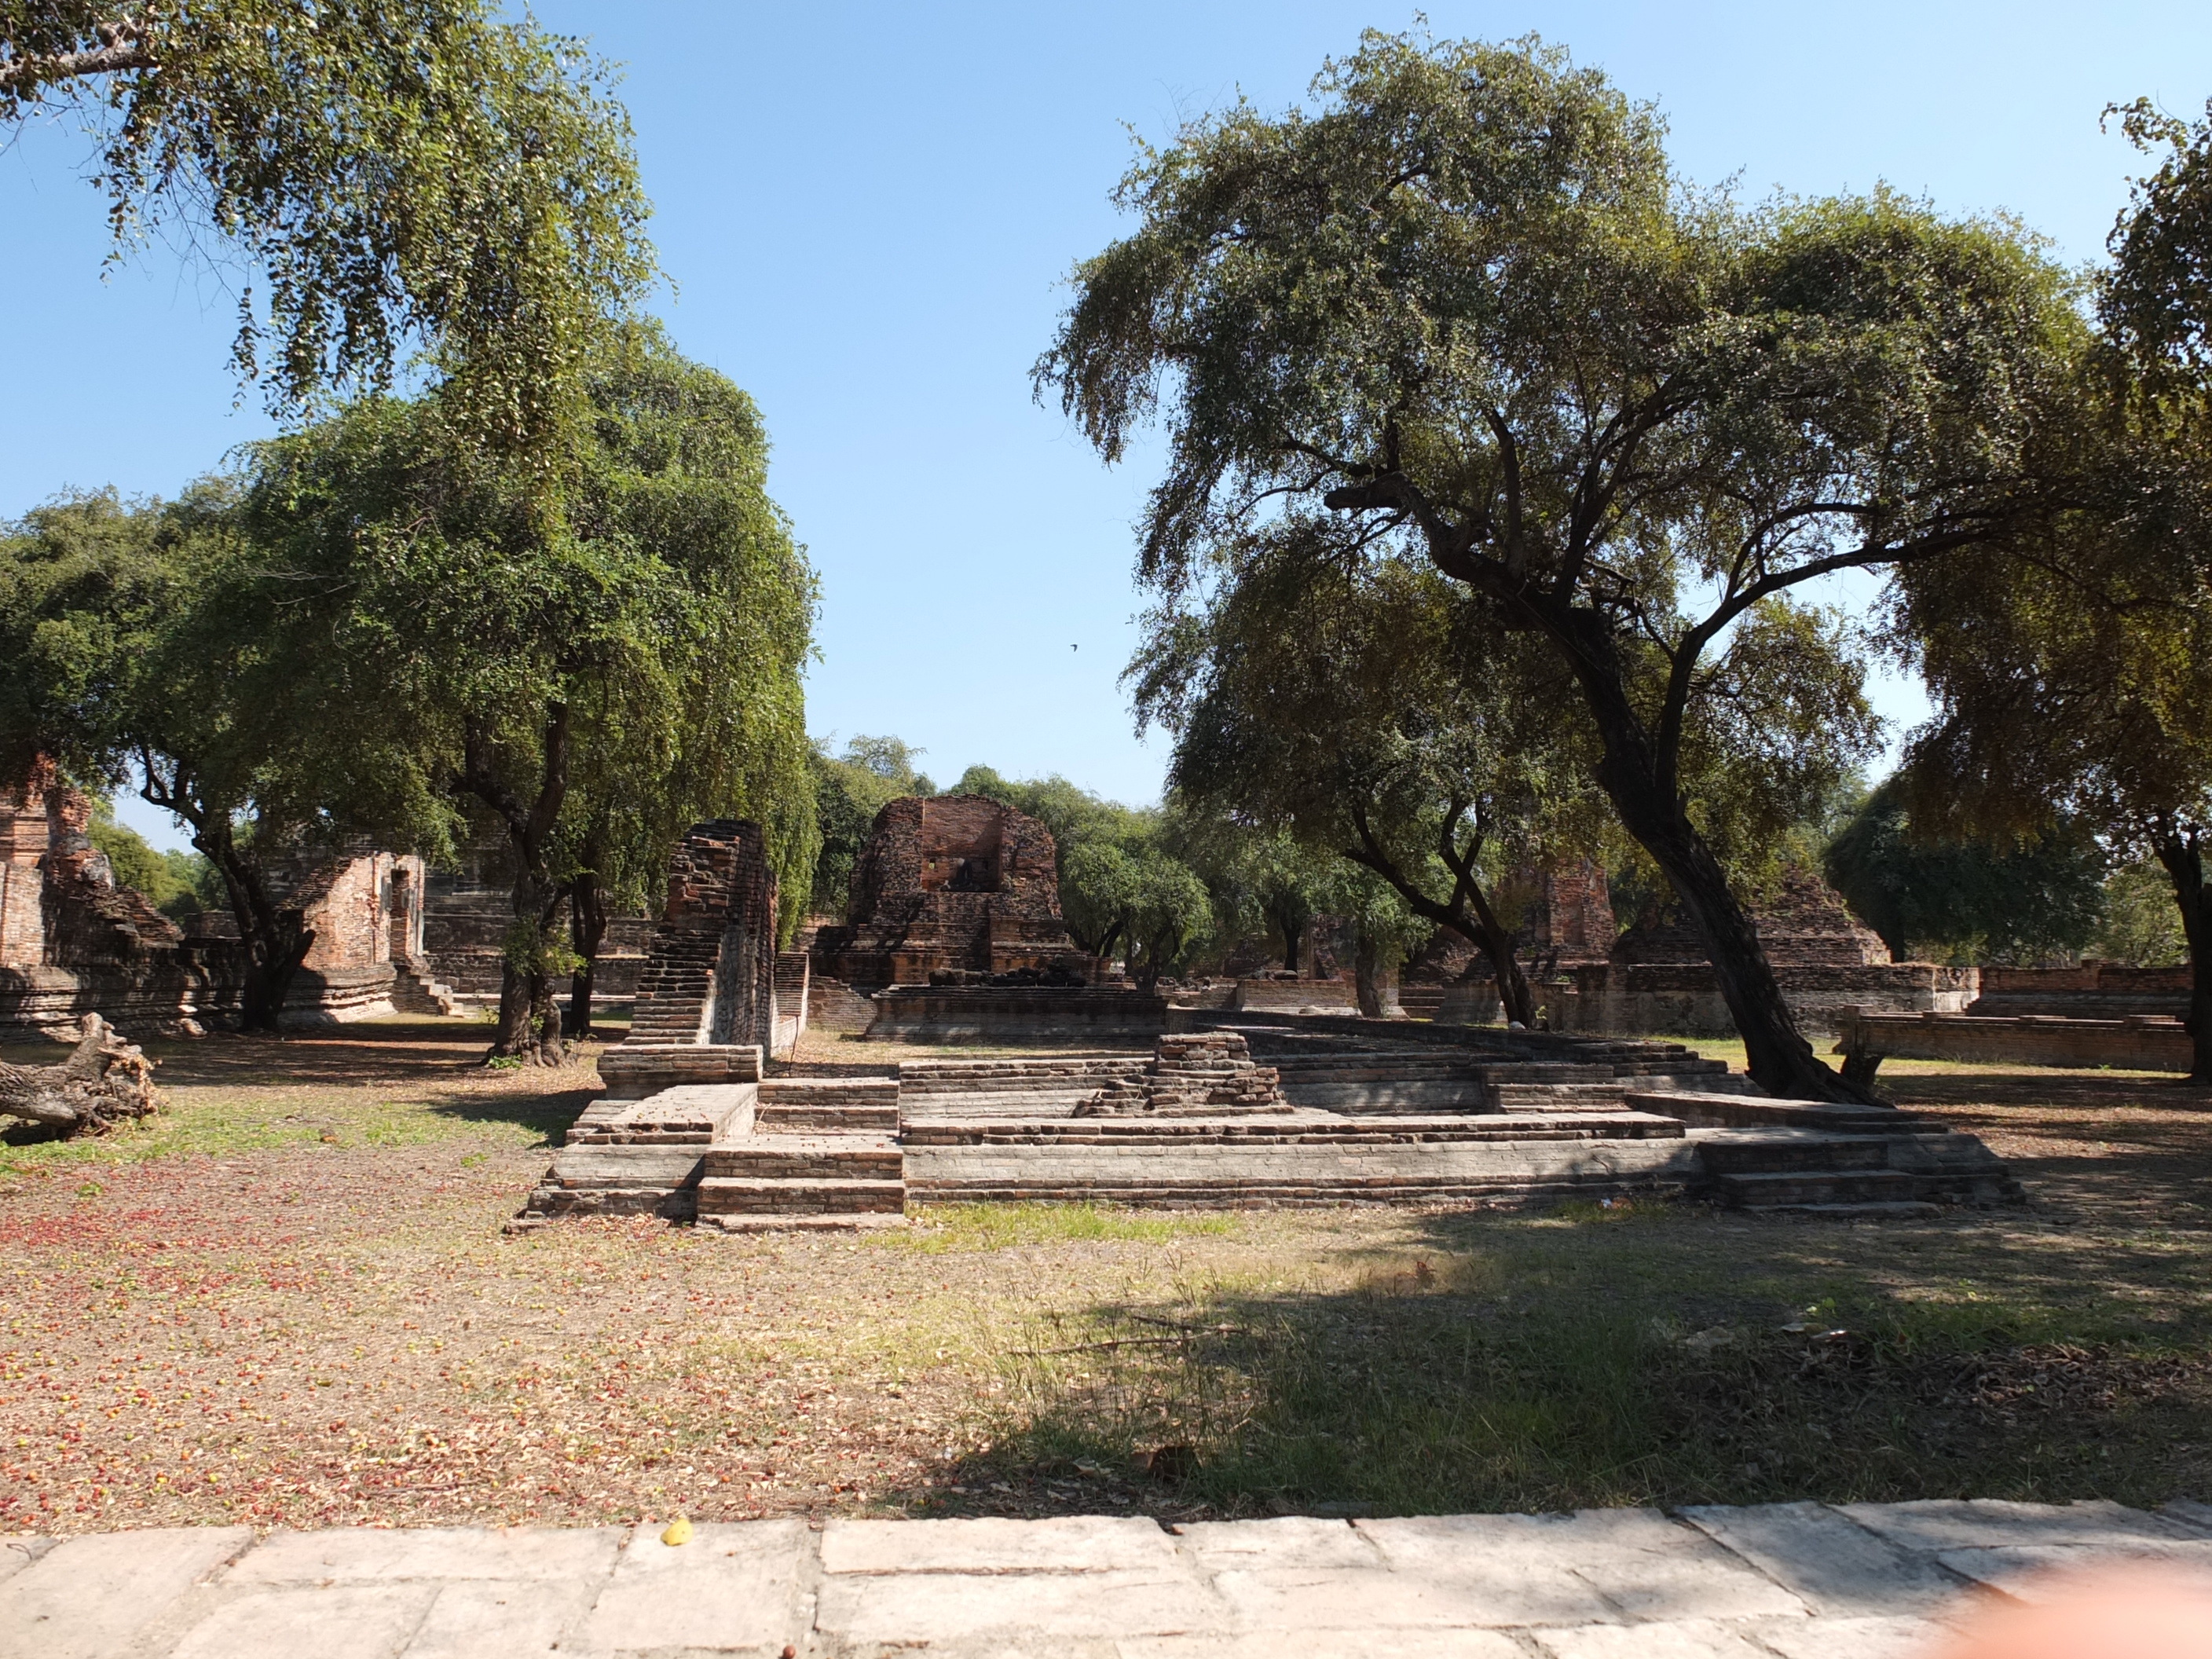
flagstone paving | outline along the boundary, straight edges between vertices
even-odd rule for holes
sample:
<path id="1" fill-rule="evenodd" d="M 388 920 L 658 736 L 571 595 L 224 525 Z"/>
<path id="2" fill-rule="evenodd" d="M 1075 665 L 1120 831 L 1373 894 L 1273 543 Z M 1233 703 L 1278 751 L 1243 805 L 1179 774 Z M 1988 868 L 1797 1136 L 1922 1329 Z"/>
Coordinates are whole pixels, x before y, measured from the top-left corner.
<path id="1" fill-rule="evenodd" d="M 2134 1559 L 2212 1583 L 2212 1505 L 2177 1502 L 2153 1513 L 2094 1501 L 2063 1505 L 1942 1500 L 1902 1504 L 1597 1510 L 1559 1516 L 1480 1515 L 1341 1521 L 1297 1516 L 1164 1527 L 1147 1518 L 769 1521 L 696 1526 L 682 1545 L 664 1543 L 662 1528 L 281 1531 L 258 1540 L 248 1528 L 183 1528 L 0 1540 L 0 1659 L 438 1659 L 557 1653 L 566 1659 L 689 1654 L 867 1659 L 920 1652 L 959 1659 L 1275 1659 L 1387 1654 L 1400 1659 L 1913 1659 L 1980 1603 L 2038 1598 L 2053 1571 Z"/>

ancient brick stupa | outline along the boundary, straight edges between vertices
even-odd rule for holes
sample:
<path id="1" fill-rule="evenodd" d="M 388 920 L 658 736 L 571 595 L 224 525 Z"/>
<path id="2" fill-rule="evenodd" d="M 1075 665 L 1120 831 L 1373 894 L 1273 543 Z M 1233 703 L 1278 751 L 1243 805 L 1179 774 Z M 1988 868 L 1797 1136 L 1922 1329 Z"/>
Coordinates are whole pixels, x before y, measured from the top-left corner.
<path id="1" fill-rule="evenodd" d="M 1164 1036 L 1158 1039 L 1154 1057 L 1139 1077 L 1112 1079 L 1075 1109 L 1077 1117 L 1134 1115 L 1211 1117 L 1294 1110 L 1283 1097 L 1276 1068 L 1254 1063 L 1244 1036 L 1233 1030 Z"/>
<path id="2" fill-rule="evenodd" d="M 840 981 L 867 992 L 892 984 L 966 983 L 1014 976 L 1080 985 L 1097 979 L 1100 964 L 1079 951 L 1066 932 L 1059 910 L 1054 842 L 1042 823 L 984 796 L 896 799 L 881 809 L 854 867 L 847 921 L 817 933 L 812 951 L 814 978 Z"/>

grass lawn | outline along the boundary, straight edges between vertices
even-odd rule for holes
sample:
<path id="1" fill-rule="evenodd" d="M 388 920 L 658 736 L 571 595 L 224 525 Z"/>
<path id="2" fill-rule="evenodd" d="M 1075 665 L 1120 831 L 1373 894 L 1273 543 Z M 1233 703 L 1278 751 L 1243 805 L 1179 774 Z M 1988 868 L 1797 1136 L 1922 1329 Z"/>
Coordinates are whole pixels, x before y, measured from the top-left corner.
<path id="1" fill-rule="evenodd" d="M 1881 1079 L 1902 1103 L 1984 1135 L 2033 1193 L 2027 1210 L 1882 1225 L 1752 1220 L 1691 1207 L 1439 1213 L 1342 1210 L 1211 1214 L 998 1206 L 933 1210 L 896 1235 L 708 1237 L 649 1222 L 567 1224 L 514 1238 L 500 1234 L 594 1085 L 590 1068 L 486 1071 L 477 1026 L 402 1021 L 321 1036 L 156 1045 L 172 1109 L 149 1127 L 70 1146 L 0 1137 L 0 1533 L 196 1523 L 594 1522 L 669 1515 L 1399 1512 L 1809 1498 L 2212 1496 L 2212 1100 L 2152 1076 L 1892 1062 Z M 812 1057 L 875 1060 L 874 1045 L 836 1044 Z"/>

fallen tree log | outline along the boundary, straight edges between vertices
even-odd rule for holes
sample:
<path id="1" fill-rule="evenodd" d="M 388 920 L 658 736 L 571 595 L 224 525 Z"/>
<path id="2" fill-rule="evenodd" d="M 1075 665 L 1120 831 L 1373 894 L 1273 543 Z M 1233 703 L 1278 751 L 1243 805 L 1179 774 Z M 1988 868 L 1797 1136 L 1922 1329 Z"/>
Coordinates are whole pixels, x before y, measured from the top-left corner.
<path id="1" fill-rule="evenodd" d="M 160 1097 L 152 1082 L 153 1062 L 136 1045 L 127 1042 L 97 1013 L 85 1016 L 82 1036 L 67 1060 L 50 1067 L 27 1067 L 0 1063 L 0 1112 L 56 1129 L 64 1137 L 105 1133 L 121 1121 L 146 1117 L 160 1109 Z"/>

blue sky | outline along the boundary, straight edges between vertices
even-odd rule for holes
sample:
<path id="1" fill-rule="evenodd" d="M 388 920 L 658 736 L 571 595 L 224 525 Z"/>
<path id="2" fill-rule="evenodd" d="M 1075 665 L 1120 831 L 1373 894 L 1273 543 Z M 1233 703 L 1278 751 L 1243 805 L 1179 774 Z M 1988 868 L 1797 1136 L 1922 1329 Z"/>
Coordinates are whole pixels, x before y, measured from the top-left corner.
<path id="1" fill-rule="evenodd" d="M 1117 678 L 1134 641 L 1130 527 L 1151 476 L 1147 453 L 1111 472 L 1029 391 L 1028 368 L 1050 336 L 1069 265 L 1117 234 L 1107 193 L 1129 157 L 1127 128 L 1164 140 L 1180 119 L 1244 95 L 1271 109 L 1297 100 L 1324 57 L 1351 49 L 1362 26 L 1406 27 L 1414 12 L 1330 3 L 688 5 L 547 0 L 538 16 L 623 63 L 658 246 L 678 290 L 660 306 L 678 343 L 755 394 L 776 444 L 772 483 L 821 572 L 824 599 L 809 706 L 817 734 L 898 733 L 943 782 L 979 760 L 1014 775 L 1058 771 L 1115 798 L 1154 799 L 1165 750 L 1135 738 Z M 1955 212 L 2014 211 L 2075 262 L 2095 258 L 2124 195 L 2131 152 L 2097 123 L 2103 105 L 2146 94 L 2185 113 L 2212 94 L 2212 6 L 1937 3 L 1844 7 L 1431 3 L 1436 33 L 1503 38 L 1537 30 L 1666 112 L 1677 163 L 1696 180 L 1816 194 L 1889 182 Z M 268 426 L 225 374 L 231 290 L 155 244 L 102 281 L 105 228 L 77 134 L 52 127 L 26 133 L 0 160 L 0 312 L 11 320 L 0 402 L 0 517 L 68 486 L 167 495 Z M 1917 711 L 1916 689 L 1887 682 L 1882 700 L 1901 720 Z M 175 845 L 158 814 L 125 814 Z"/>

